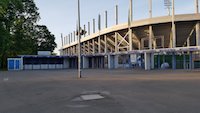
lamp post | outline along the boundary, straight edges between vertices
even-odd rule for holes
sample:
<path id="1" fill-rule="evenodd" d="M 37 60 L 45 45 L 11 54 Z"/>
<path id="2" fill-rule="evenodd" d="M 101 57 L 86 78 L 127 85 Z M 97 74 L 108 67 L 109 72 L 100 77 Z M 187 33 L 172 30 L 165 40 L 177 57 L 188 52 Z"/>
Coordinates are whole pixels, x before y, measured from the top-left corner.
<path id="1" fill-rule="evenodd" d="M 81 70 L 82 68 L 82 64 L 81 66 L 82 62 L 81 57 L 82 56 L 81 53 L 82 55 L 81 50 L 81 36 L 86 34 L 87 32 L 85 30 L 81 29 L 80 25 L 81 27 L 80 22 L 80 0 L 78 0 L 78 17 L 77 28 L 78 26 L 76 34 L 78 37 L 78 78 L 82 78 Z"/>
<path id="2" fill-rule="evenodd" d="M 81 78 L 82 77 L 81 72 L 81 38 L 80 29 L 81 31 L 80 26 L 80 0 L 78 0 L 78 30 L 77 28 L 78 32 L 77 30 L 78 40 L 78 78 Z"/>

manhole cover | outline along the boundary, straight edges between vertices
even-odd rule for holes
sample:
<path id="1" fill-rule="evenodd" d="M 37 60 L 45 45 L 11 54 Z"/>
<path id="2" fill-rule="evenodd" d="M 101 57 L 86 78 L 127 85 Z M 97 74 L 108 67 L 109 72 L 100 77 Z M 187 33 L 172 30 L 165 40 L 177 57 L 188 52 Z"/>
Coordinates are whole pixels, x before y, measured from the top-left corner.
<path id="1" fill-rule="evenodd" d="M 81 95 L 81 98 L 86 101 L 91 100 L 97 100 L 105 98 L 104 97 L 98 94 L 91 94 L 89 95 Z"/>

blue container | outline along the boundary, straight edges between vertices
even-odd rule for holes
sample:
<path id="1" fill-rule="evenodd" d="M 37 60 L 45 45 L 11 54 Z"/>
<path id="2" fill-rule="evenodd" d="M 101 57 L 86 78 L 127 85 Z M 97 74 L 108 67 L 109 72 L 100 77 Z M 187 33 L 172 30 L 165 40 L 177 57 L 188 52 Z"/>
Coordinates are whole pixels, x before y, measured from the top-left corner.
<path id="1" fill-rule="evenodd" d="M 9 58 L 7 59 L 8 63 L 8 70 L 21 70 L 22 68 L 21 69 L 22 65 L 22 61 L 21 58 Z"/>

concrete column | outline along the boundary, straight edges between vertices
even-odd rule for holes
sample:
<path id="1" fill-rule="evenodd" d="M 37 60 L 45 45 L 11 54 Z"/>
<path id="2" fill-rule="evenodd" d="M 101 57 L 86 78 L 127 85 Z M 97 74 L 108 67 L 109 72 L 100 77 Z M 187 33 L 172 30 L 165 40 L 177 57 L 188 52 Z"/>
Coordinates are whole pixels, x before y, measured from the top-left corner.
<path id="1" fill-rule="evenodd" d="M 133 45 L 132 36 L 133 38 L 132 30 L 133 29 L 129 28 L 129 51 L 132 51 L 133 49 Z"/>
<path id="2" fill-rule="evenodd" d="M 69 43 L 70 44 L 71 44 L 71 40 L 70 35 L 68 35 Z"/>
<path id="3" fill-rule="evenodd" d="M 92 68 L 95 68 L 95 57 L 92 57 Z"/>
<path id="4" fill-rule="evenodd" d="M 174 52 L 172 55 L 172 69 L 174 69 L 175 71 L 176 67 L 176 56 Z"/>
<path id="5" fill-rule="evenodd" d="M 199 1 L 200 0 L 195 0 L 195 11 L 198 15 L 199 11 L 199 3 L 198 5 Z"/>
<path id="6" fill-rule="evenodd" d="M 84 31 L 86 31 L 86 25 L 84 25 Z M 86 34 L 84 34 L 84 37 L 86 37 Z"/>
<path id="7" fill-rule="evenodd" d="M 149 53 L 144 53 L 145 65 L 145 70 L 151 70 L 151 54 Z"/>
<path id="8" fill-rule="evenodd" d="M 151 69 L 154 69 L 155 68 L 154 63 L 154 53 L 151 53 L 151 62 L 150 60 L 151 64 Z"/>
<path id="9" fill-rule="evenodd" d="M 114 67 L 116 70 L 119 66 L 119 57 L 120 56 L 116 55 L 114 57 Z"/>
<path id="10" fill-rule="evenodd" d="M 93 33 L 95 33 L 95 19 L 93 19 Z"/>
<path id="11" fill-rule="evenodd" d="M 175 19 L 175 5 L 174 0 L 172 0 L 172 47 L 175 48 L 176 46 L 176 32 Z"/>
<path id="12" fill-rule="evenodd" d="M 184 52 L 183 57 L 183 66 L 185 70 L 186 68 L 186 56 Z"/>
<path id="13" fill-rule="evenodd" d="M 88 35 L 90 35 L 90 22 L 88 22 Z"/>
<path id="14" fill-rule="evenodd" d="M 194 65 L 193 60 L 193 54 L 194 53 L 190 52 L 189 59 L 189 68 L 192 69 L 194 68 L 193 63 Z"/>
<path id="15" fill-rule="evenodd" d="M 199 21 L 196 25 L 196 46 L 200 46 L 200 24 Z"/>
<path id="16" fill-rule="evenodd" d="M 63 43 L 62 44 L 63 46 L 67 44 L 66 41 L 66 37 L 63 38 Z"/>
<path id="17" fill-rule="evenodd" d="M 98 18 L 98 29 L 100 32 L 101 28 L 101 15 L 99 13 Z"/>
<path id="18" fill-rule="evenodd" d="M 89 67 L 89 58 L 85 56 L 83 56 L 83 69 L 88 69 Z"/>
<path id="19" fill-rule="evenodd" d="M 92 39 L 93 50 L 93 54 L 95 54 L 95 41 L 96 40 Z"/>
<path id="20" fill-rule="evenodd" d="M 130 20 L 132 23 L 133 19 L 133 4 L 132 0 L 130 0 L 129 6 L 130 4 L 129 8 L 130 7 L 129 11 L 130 9 L 129 13 L 131 14 L 129 14 L 130 16 Z"/>
<path id="21" fill-rule="evenodd" d="M 90 49 L 91 45 L 90 47 L 90 41 L 87 41 L 88 49 L 88 54 L 90 54 Z"/>
<path id="22" fill-rule="evenodd" d="M 108 24 L 107 19 L 108 21 L 107 15 L 107 11 L 105 11 L 105 28 L 109 27 L 108 26 Z"/>
<path id="23" fill-rule="evenodd" d="M 115 53 L 119 52 L 118 51 L 118 35 L 115 31 Z"/>
<path id="24" fill-rule="evenodd" d="M 152 43 L 153 33 L 153 29 L 151 25 L 149 27 L 149 49 L 152 49 Z"/>
<path id="25" fill-rule="evenodd" d="M 86 53 L 86 45 L 84 41 L 83 44 L 83 50 L 82 54 L 85 55 Z"/>
<path id="26" fill-rule="evenodd" d="M 152 0 L 149 0 L 149 17 L 152 18 Z"/>
<path id="27" fill-rule="evenodd" d="M 188 38 L 187 41 L 187 47 L 190 47 L 190 38 Z"/>
<path id="28" fill-rule="evenodd" d="M 104 35 L 105 46 L 104 51 L 106 55 L 107 52 L 107 37 L 108 36 Z"/>
<path id="29" fill-rule="evenodd" d="M 108 69 L 113 69 L 114 67 L 114 56 L 110 55 L 108 55 Z"/>
<path id="30" fill-rule="evenodd" d="M 74 41 L 73 37 L 73 33 L 71 33 L 71 37 L 72 43 Z"/>
<path id="31" fill-rule="evenodd" d="M 68 36 L 64 37 L 65 41 L 65 45 L 68 45 L 69 43 L 68 37 L 66 37 Z"/>
<path id="32" fill-rule="evenodd" d="M 101 37 L 99 35 L 98 40 L 98 53 L 101 53 Z"/>
<path id="33" fill-rule="evenodd" d="M 115 24 L 118 25 L 118 5 L 116 5 L 115 8 Z"/>
<path id="34" fill-rule="evenodd" d="M 74 38 L 74 42 L 76 42 L 76 31 L 73 32 Z"/>
<path id="35" fill-rule="evenodd" d="M 61 40 L 62 48 L 64 46 L 63 39 L 63 35 L 61 33 Z"/>
<path id="36" fill-rule="evenodd" d="M 161 67 L 160 59 L 160 55 L 156 56 L 158 57 L 158 62 L 157 60 L 158 65 L 158 69 L 162 68 Z"/>
<path id="37" fill-rule="evenodd" d="M 67 69 L 69 68 L 69 58 L 64 58 L 64 68 Z"/>
<path id="38" fill-rule="evenodd" d="M 102 68 L 105 68 L 105 57 L 103 55 L 102 60 Z"/>

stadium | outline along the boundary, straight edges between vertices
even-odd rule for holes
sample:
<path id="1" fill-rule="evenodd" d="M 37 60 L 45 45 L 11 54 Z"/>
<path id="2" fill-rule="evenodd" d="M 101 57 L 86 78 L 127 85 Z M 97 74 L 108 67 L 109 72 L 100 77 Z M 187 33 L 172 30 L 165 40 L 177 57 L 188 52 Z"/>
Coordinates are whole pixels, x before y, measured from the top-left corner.
<path id="1" fill-rule="evenodd" d="M 98 30 L 95 30 L 95 19 L 92 23 L 92 28 L 89 21 L 86 29 L 85 24 L 83 27 L 83 31 L 87 31 L 87 34 L 83 34 L 82 38 L 80 40 L 81 50 L 82 68 L 86 69 L 89 68 L 103 68 L 107 69 L 126 68 L 136 68 L 148 70 L 165 68 L 174 69 L 191 69 L 200 68 L 200 18 L 198 0 L 195 0 L 195 9 L 194 13 L 190 14 L 184 14 L 176 15 L 175 12 L 174 1 L 164 1 L 167 3 L 165 5 L 170 9 L 171 15 L 159 17 L 152 17 L 152 2 L 153 1 L 149 0 L 149 18 L 135 21 L 133 19 L 133 11 L 132 0 L 130 0 L 128 22 L 120 24 L 118 22 L 118 6 L 115 7 L 115 25 L 107 28 L 107 11 L 105 11 L 104 22 L 105 28 L 101 30 L 101 15 L 99 15 L 98 22 Z M 64 62 L 67 68 L 78 68 L 78 52 L 79 54 L 78 45 L 79 45 L 78 40 L 76 36 L 76 31 L 68 36 L 62 38 L 62 47 L 60 50 L 60 54 L 66 58 Z"/>

